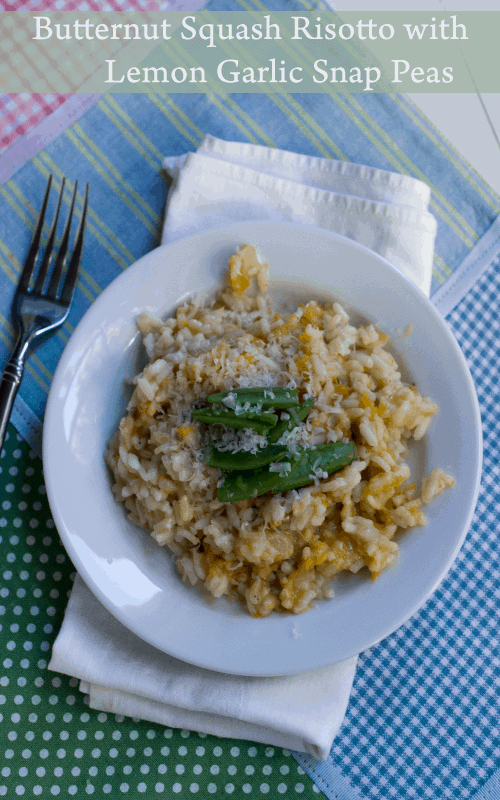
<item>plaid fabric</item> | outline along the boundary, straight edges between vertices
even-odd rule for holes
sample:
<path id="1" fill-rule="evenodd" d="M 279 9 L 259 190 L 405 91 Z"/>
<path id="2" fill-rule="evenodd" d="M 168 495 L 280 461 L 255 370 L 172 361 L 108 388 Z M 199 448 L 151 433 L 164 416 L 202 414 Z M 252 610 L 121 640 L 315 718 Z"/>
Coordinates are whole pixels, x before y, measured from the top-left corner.
<path id="1" fill-rule="evenodd" d="M 361 654 L 345 722 L 332 748 L 330 768 L 305 756 L 296 757 L 330 798 L 336 796 L 326 790 L 325 775 L 330 789 L 338 778 L 334 766 L 357 792 L 348 789 L 341 796 L 346 800 L 357 797 L 379 799 L 441 798 L 491 800 L 498 797 L 500 752 L 500 541 L 498 534 L 500 515 L 500 468 L 497 449 L 500 438 L 499 386 L 500 372 L 500 258 L 498 254 L 489 267 L 447 318 L 466 358 L 477 389 L 483 423 L 484 453 L 482 486 L 473 522 L 461 552 L 447 578 L 416 616 L 376 647 Z M 475 795 L 489 778 L 489 790 Z"/>
<path id="2" fill-rule="evenodd" d="M 11 95 L 7 94 L 0 95 L 0 153 L 19 137 L 23 135 L 49 115 L 57 108 L 64 103 L 68 96 L 63 94 L 35 94 L 28 94 Z"/>

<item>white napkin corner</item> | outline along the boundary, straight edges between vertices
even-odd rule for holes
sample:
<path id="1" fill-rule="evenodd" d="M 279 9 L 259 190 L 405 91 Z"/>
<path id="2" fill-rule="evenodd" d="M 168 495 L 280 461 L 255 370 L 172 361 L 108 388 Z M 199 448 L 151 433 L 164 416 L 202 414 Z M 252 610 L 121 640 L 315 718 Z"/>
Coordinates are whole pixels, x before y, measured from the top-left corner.
<path id="1" fill-rule="evenodd" d="M 89 695 L 90 708 L 147 720 L 169 726 L 231 738 L 245 739 L 308 753 L 319 759 L 326 759 L 343 720 L 355 671 L 357 656 L 336 665 L 299 675 L 275 678 L 251 678 L 212 672 L 183 662 L 157 650 L 128 630 L 107 611 L 77 574 L 62 627 L 54 644 L 49 669 L 80 678 L 80 691 Z"/>
<path id="2" fill-rule="evenodd" d="M 411 177 L 365 166 L 244 143 L 227 142 L 207 135 L 196 152 L 164 159 L 164 167 L 172 179 L 167 205 L 162 243 L 236 223 L 254 220 L 288 221 L 311 225 L 333 231 L 354 240 L 379 254 L 400 270 L 429 296 L 432 274 L 432 265 L 437 222 L 428 209 L 430 190 L 426 183 Z"/>

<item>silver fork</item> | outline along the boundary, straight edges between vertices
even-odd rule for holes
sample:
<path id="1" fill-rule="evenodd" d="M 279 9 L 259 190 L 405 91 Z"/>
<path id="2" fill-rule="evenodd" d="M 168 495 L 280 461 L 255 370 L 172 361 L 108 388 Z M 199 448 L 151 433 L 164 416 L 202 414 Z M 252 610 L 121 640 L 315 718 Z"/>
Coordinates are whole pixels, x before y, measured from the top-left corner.
<path id="1" fill-rule="evenodd" d="M 66 272 L 65 267 L 68 252 L 72 220 L 77 190 L 76 181 L 59 249 L 49 277 L 49 273 L 54 257 L 54 246 L 58 220 L 66 180 L 63 178 L 56 209 L 42 261 L 37 273 L 37 264 L 46 210 L 52 183 L 52 175 L 50 175 L 27 258 L 14 299 L 13 310 L 18 332 L 18 338 L 12 355 L 6 366 L 0 385 L 0 453 L 3 444 L 7 426 L 17 392 L 21 383 L 27 351 L 34 340 L 62 325 L 68 315 L 76 285 L 83 247 L 89 188 L 87 184 L 79 223 L 73 247 L 73 252 Z"/>

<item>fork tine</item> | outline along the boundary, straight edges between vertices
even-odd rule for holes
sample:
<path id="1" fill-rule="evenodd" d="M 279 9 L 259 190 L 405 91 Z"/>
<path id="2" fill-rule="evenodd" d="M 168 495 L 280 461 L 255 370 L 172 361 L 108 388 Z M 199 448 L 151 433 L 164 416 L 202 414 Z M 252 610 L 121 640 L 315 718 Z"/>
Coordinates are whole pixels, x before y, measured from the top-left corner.
<path id="1" fill-rule="evenodd" d="M 52 256 L 57 226 L 64 190 L 66 179 L 63 177 L 55 214 L 49 235 L 43 259 L 39 270 L 33 292 L 41 294 L 42 293 L 49 266 Z"/>
<path id="2" fill-rule="evenodd" d="M 76 197 L 78 182 L 75 181 L 73 193 L 67 218 L 56 261 L 51 277 L 47 291 L 47 295 L 54 298 L 56 297 L 60 280 L 63 270 L 68 248 L 74 205 Z M 61 194 L 62 197 L 62 189 Z"/>
<path id="3" fill-rule="evenodd" d="M 74 291 L 76 285 L 81 258 L 83 248 L 89 189 L 89 185 L 87 182 L 86 186 L 80 221 L 75 240 L 73 253 L 66 275 L 61 295 L 61 299 L 63 303 L 71 304 Z"/>
<path id="4" fill-rule="evenodd" d="M 52 183 L 52 176 L 50 174 L 42 204 L 28 254 L 18 287 L 20 291 L 28 291 L 30 280 L 34 270 L 40 245 L 41 237 L 48 200 Z"/>

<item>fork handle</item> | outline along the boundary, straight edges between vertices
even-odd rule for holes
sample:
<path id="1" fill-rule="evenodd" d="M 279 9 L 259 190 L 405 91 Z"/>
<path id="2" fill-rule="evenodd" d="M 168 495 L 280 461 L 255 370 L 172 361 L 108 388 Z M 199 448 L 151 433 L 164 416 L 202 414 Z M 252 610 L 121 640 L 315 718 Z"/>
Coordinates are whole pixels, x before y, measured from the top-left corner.
<path id="1" fill-rule="evenodd" d="M 17 358 L 12 357 L 7 364 L 3 374 L 0 386 L 0 453 L 2 449 L 7 428 L 15 398 L 20 385 L 23 373 L 23 363 Z"/>

